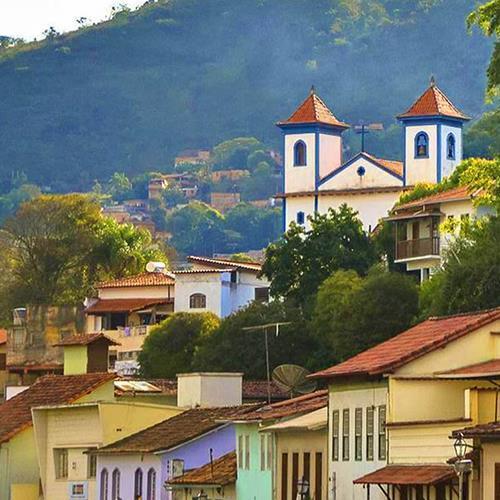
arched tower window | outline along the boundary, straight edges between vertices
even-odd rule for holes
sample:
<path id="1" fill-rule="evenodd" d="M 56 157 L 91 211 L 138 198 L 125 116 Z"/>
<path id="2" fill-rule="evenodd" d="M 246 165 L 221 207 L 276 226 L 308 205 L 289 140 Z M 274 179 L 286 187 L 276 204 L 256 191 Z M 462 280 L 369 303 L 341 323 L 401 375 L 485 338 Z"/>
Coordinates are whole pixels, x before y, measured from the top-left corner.
<path id="1" fill-rule="evenodd" d="M 134 500 L 142 500 L 143 482 L 143 473 L 141 468 L 137 468 L 135 472 L 134 479 Z"/>
<path id="2" fill-rule="evenodd" d="M 300 140 L 295 143 L 294 148 L 294 166 L 305 166 L 306 164 L 306 146 L 304 142 Z"/>
<path id="3" fill-rule="evenodd" d="M 298 213 L 297 211 L 296 221 L 298 224 L 303 225 L 305 222 L 305 214 L 303 211 L 299 211 Z"/>
<path id="4" fill-rule="evenodd" d="M 108 471 L 105 467 L 101 472 L 100 477 L 100 500 L 108 500 Z"/>
<path id="5" fill-rule="evenodd" d="M 446 146 L 446 155 L 447 159 L 455 160 L 456 158 L 455 149 L 455 143 L 456 143 L 454 134 L 450 133 L 447 137 Z"/>
<path id="6" fill-rule="evenodd" d="M 152 468 L 150 468 L 147 475 L 147 500 L 156 500 L 156 471 Z"/>
<path id="7" fill-rule="evenodd" d="M 199 293 L 195 293 L 190 296 L 189 301 L 189 305 L 191 309 L 197 309 L 206 308 L 206 295 Z"/>
<path id="8" fill-rule="evenodd" d="M 427 158 L 429 155 L 429 140 L 428 135 L 424 132 L 419 132 L 415 138 L 415 158 Z"/>
<path id="9" fill-rule="evenodd" d="M 111 500 L 120 500 L 120 473 L 119 469 L 115 468 L 112 473 L 112 481 L 111 496 Z"/>

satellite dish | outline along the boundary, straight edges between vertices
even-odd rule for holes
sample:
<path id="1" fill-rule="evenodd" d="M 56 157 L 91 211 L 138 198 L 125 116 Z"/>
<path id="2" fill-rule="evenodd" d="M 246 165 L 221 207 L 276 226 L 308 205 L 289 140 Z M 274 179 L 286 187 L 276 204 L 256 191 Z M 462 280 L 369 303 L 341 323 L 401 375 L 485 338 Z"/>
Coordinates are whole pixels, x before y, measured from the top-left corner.
<path id="1" fill-rule="evenodd" d="M 280 389 L 289 393 L 291 397 L 298 394 L 306 394 L 316 390 L 316 381 L 310 380 L 306 378 L 310 372 L 304 368 L 300 366 L 292 364 L 284 364 L 274 368 L 272 375 L 272 379 L 274 382 Z"/>
<path id="2" fill-rule="evenodd" d="M 166 268 L 166 267 L 165 263 L 161 262 L 157 262 L 151 261 L 146 264 L 146 271 L 150 273 L 157 272 L 164 272 Z"/>

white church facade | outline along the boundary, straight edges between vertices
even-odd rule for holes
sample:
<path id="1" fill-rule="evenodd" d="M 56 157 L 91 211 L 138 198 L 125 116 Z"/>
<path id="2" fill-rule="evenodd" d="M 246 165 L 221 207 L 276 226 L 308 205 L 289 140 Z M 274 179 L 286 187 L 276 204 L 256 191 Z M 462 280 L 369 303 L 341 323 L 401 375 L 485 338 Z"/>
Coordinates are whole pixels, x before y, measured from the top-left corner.
<path id="1" fill-rule="evenodd" d="M 406 112 L 398 116 L 404 128 L 404 160 L 400 161 L 379 158 L 362 151 L 344 163 L 342 156 L 342 133 L 350 126 L 339 120 L 312 89 L 308 97 L 287 120 L 279 122 L 277 126 L 282 130 L 284 154 L 284 173 L 283 192 L 276 196 L 283 199 L 285 231 L 292 222 L 309 227 L 308 217 L 316 213 L 326 213 L 329 208 L 336 208 L 345 203 L 357 211 L 365 229 L 371 232 L 394 205 L 403 191 L 421 182 L 436 183 L 450 175 L 462 159 L 462 125 L 468 119 L 432 81 L 427 89 Z"/>

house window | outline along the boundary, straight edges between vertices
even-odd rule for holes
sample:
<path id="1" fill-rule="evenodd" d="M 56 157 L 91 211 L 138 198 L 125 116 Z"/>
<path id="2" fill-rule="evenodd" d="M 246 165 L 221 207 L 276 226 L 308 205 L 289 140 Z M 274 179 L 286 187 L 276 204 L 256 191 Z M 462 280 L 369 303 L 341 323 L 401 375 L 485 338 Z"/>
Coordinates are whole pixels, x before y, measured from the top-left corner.
<path id="1" fill-rule="evenodd" d="M 270 470 L 272 466 L 272 436 L 269 434 L 260 434 L 260 470 L 262 471 L 266 470 Z"/>
<path id="2" fill-rule="evenodd" d="M 249 435 L 245 435 L 245 469 L 249 470 L 250 468 L 250 437 Z"/>
<path id="3" fill-rule="evenodd" d="M 108 473 L 107 469 L 104 468 L 101 472 L 100 477 L 100 500 L 108 500 Z"/>
<path id="4" fill-rule="evenodd" d="M 250 435 L 239 435 L 238 440 L 238 468 L 249 470 L 250 468 Z"/>
<path id="5" fill-rule="evenodd" d="M 172 459 L 171 462 L 171 477 L 173 478 L 181 476 L 184 474 L 184 460 L 182 459 Z"/>
<path id="6" fill-rule="evenodd" d="M 143 480 L 143 473 L 141 468 L 137 468 L 135 472 L 134 479 L 134 500 L 142 500 Z"/>
<path id="7" fill-rule="evenodd" d="M 455 160 L 455 137 L 451 132 L 447 137 L 446 148 L 447 146 L 447 154 L 446 152 L 447 159 Z"/>
<path id="8" fill-rule="evenodd" d="M 372 461 L 374 458 L 374 408 L 369 406 L 366 410 L 366 457 L 367 461 Z"/>
<path id="9" fill-rule="evenodd" d="M 63 479 L 68 477 L 68 449 L 54 449 L 55 474 L 56 479 Z"/>
<path id="10" fill-rule="evenodd" d="M 238 437 L 238 467 L 241 469 L 245 468 L 244 467 L 243 457 L 244 455 L 243 445 L 244 441 L 244 436 L 240 434 Z"/>
<path id="11" fill-rule="evenodd" d="M 288 453 L 282 453 L 281 460 L 281 500 L 288 500 Z"/>
<path id="12" fill-rule="evenodd" d="M 260 436 L 260 470 L 262 471 L 266 470 L 266 454 L 267 450 L 266 445 L 266 437 L 263 433 Z"/>
<path id="13" fill-rule="evenodd" d="M 206 295 L 199 293 L 195 293 L 190 296 L 190 308 L 193 309 L 197 309 L 206 308 Z"/>
<path id="14" fill-rule="evenodd" d="M 302 141 L 297 141 L 294 146 L 294 166 L 305 166 L 306 164 L 306 146 L 304 142 Z"/>
<path id="15" fill-rule="evenodd" d="M 115 468 L 112 473 L 112 481 L 111 500 L 121 500 L 120 497 L 120 473 L 119 469 Z"/>
<path id="16" fill-rule="evenodd" d="M 338 461 L 339 457 L 339 410 L 334 410 L 332 413 L 332 461 Z"/>
<path id="17" fill-rule="evenodd" d="M 429 149 L 429 144 L 428 135 L 424 132 L 419 132 L 415 138 L 415 158 L 425 158 L 429 156 L 428 147 Z"/>
<path id="18" fill-rule="evenodd" d="M 254 289 L 255 296 L 255 300 L 256 302 L 265 303 L 269 302 L 269 288 L 267 287 L 258 287 Z"/>
<path id="19" fill-rule="evenodd" d="M 344 461 L 349 461 L 349 446 L 350 420 L 349 409 L 343 409 L 343 416 L 342 433 L 343 437 L 342 442 L 342 457 Z"/>
<path id="20" fill-rule="evenodd" d="M 152 468 L 150 468 L 147 475 L 147 500 L 156 500 L 156 471 Z"/>
<path id="21" fill-rule="evenodd" d="M 359 177 L 363 177 L 365 175 L 366 171 L 365 167 L 362 166 L 358 167 L 357 172 L 357 173 Z"/>
<path id="22" fill-rule="evenodd" d="M 301 211 L 299 211 L 298 213 L 297 211 L 296 220 L 297 224 L 302 225 L 305 223 L 305 213 Z"/>
<path id="23" fill-rule="evenodd" d="M 379 460 L 386 460 L 386 407 L 387 406 L 383 405 L 378 408 L 378 456 Z"/>
<path id="24" fill-rule="evenodd" d="M 87 461 L 87 477 L 90 478 L 95 478 L 96 476 L 97 464 L 97 456 L 94 452 L 96 448 L 93 448 L 88 450 Z"/>
<path id="25" fill-rule="evenodd" d="M 362 461 L 362 420 L 363 412 L 362 408 L 356 408 L 355 411 L 355 461 Z"/>
<path id="26" fill-rule="evenodd" d="M 314 499 L 321 500 L 323 499 L 322 493 L 323 487 L 323 456 L 321 452 L 316 452 L 315 457 L 315 495 Z"/>

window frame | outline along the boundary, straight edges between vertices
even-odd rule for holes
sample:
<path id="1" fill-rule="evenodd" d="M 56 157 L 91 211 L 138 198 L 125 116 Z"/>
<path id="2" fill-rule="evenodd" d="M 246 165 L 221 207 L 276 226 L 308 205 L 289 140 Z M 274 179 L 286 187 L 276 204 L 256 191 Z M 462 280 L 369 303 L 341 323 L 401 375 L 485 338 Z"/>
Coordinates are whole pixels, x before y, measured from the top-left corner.
<path id="1" fill-rule="evenodd" d="M 420 131 L 416 133 L 414 140 L 414 158 L 417 159 L 422 159 L 429 158 L 429 155 L 430 143 L 428 134 L 424 131 Z M 426 150 L 425 154 L 420 155 L 419 153 L 418 155 L 418 143 L 420 135 L 424 137 L 426 142 Z"/>
<path id="2" fill-rule="evenodd" d="M 373 406 L 366 407 L 366 461 L 374 461 L 374 441 L 375 419 L 375 410 Z"/>
<path id="3" fill-rule="evenodd" d="M 339 441 L 340 419 L 340 411 L 337 409 L 332 411 L 332 461 L 339 461 Z"/>
<path id="4" fill-rule="evenodd" d="M 100 500 L 108 500 L 109 478 L 109 474 L 107 468 L 103 468 L 100 473 L 100 492 L 99 496 Z"/>
<path id="5" fill-rule="evenodd" d="M 244 436 L 245 446 L 244 444 L 245 452 L 245 470 L 250 470 L 250 436 L 251 435 L 247 434 Z"/>
<path id="6" fill-rule="evenodd" d="M 296 215 L 296 223 L 299 225 L 303 226 L 305 223 L 306 218 L 305 214 L 306 213 L 302 211 L 298 211 Z"/>
<path id="7" fill-rule="evenodd" d="M 386 429 L 386 418 L 387 416 L 386 405 L 380 405 L 378 408 L 378 460 L 387 460 L 387 452 Z"/>
<path id="8" fill-rule="evenodd" d="M 54 474 L 56 480 L 66 480 L 68 477 L 68 471 L 69 453 L 68 448 L 54 448 L 53 452 L 54 454 Z"/>
<path id="9" fill-rule="evenodd" d="M 343 409 L 342 416 L 342 461 L 350 461 L 350 410 L 348 407 L 347 409 Z"/>
<path id="10" fill-rule="evenodd" d="M 87 478 L 90 479 L 95 479 L 97 475 L 97 455 L 92 452 L 96 450 L 96 448 L 90 448 L 86 451 L 88 452 L 87 459 Z"/>
<path id="11" fill-rule="evenodd" d="M 355 438 L 355 451 L 354 455 L 355 461 L 361 461 L 363 454 L 363 408 L 356 408 L 355 411 L 355 434 L 354 432 Z"/>
<path id="12" fill-rule="evenodd" d="M 156 470 L 152 467 L 150 467 L 147 473 L 146 494 L 146 499 L 149 500 L 156 500 Z"/>
<path id="13" fill-rule="evenodd" d="M 136 500 L 141 500 L 143 495 L 143 473 L 142 468 L 139 467 L 135 470 L 134 475 L 134 494 L 133 499 Z"/>
<path id="14" fill-rule="evenodd" d="M 307 145 L 301 138 L 294 143 L 293 150 L 293 167 L 303 167 L 307 166 Z M 303 159 L 299 158 L 299 148 L 302 148 Z"/>
<path id="15" fill-rule="evenodd" d="M 453 132 L 449 132 L 446 139 L 446 159 L 451 160 L 456 160 L 456 140 L 455 136 Z M 452 155 L 449 155 L 450 138 L 453 142 L 453 148 Z"/>
<path id="16" fill-rule="evenodd" d="M 192 294 L 189 297 L 189 308 L 192 309 L 206 309 L 207 305 L 207 297 L 204 293 L 197 292 Z M 198 300 L 200 301 L 198 304 Z"/>
<path id="17" fill-rule="evenodd" d="M 268 303 L 270 295 L 269 291 L 269 287 L 255 287 L 254 290 L 254 298 L 255 302 L 264 303 Z"/>
<path id="18" fill-rule="evenodd" d="M 112 472 L 111 480 L 112 478 L 111 487 L 111 500 L 120 500 L 120 489 L 121 477 L 121 473 L 118 467 L 115 467 Z"/>

